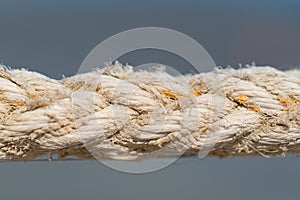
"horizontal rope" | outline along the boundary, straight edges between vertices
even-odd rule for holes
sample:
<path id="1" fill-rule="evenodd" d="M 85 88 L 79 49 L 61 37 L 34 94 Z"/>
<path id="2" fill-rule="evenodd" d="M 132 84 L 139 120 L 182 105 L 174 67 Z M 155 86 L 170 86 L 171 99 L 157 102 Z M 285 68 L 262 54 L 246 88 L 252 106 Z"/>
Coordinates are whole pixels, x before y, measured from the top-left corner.
<path id="1" fill-rule="evenodd" d="M 38 73 L 25 70 L 11 69 L 0 66 L 0 160 L 32 160 L 40 156 L 58 154 L 61 159 L 73 156 L 83 159 L 96 159 L 105 160 L 109 159 L 124 160 L 146 159 L 154 157 L 185 156 L 197 154 L 201 156 L 280 156 L 290 153 L 295 154 L 300 153 L 300 72 L 296 70 L 283 72 L 270 67 L 260 67 L 252 66 L 236 70 L 231 68 L 221 69 L 217 68 L 211 72 L 194 75 L 172 76 L 160 68 L 151 72 L 143 71 L 133 71 L 132 67 L 115 64 L 92 72 L 58 80 L 51 79 Z"/>

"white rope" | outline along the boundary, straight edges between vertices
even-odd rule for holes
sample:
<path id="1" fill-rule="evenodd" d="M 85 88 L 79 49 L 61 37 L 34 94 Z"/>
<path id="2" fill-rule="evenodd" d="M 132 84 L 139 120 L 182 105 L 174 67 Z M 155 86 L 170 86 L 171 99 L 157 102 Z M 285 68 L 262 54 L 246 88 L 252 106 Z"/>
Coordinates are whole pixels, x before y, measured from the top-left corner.
<path id="1" fill-rule="evenodd" d="M 141 158 L 173 156 L 185 151 L 184 155 L 195 154 L 217 156 L 242 156 L 259 155 L 263 156 L 284 155 L 288 153 L 298 154 L 300 150 L 300 117 L 299 113 L 300 93 L 300 72 L 296 70 L 283 72 L 270 67 L 249 67 L 236 70 L 231 68 L 223 69 L 216 69 L 212 72 L 195 75 L 188 75 L 180 77 L 174 77 L 161 70 L 150 72 L 133 72 L 131 66 L 112 65 L 100 70 L 59 80 L 54 80 L 37 73 L 24 70 L 8 69 L 3 66 L 0 67 L 0 160 L 32 160 L 39 156 L 51 154 L 57 154 L 61 157 L 74 156 L 84 159 L 93 159 L 95 155 L 100 159 L 114 159 L 129 160 Z"/>

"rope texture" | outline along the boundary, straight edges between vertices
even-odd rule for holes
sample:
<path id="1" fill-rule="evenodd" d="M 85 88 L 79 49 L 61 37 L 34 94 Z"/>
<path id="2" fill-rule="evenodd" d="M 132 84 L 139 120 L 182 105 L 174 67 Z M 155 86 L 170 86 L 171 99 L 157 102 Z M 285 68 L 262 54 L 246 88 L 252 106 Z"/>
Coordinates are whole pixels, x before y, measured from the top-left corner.
<path id="1" fill-rule="evenodd" d="M 75 156 L 81 159 L 110 159 L 125 160 L 146 159 L 150 157 L 161 157 L 198 154 L 223 157 L 228 156 L 270 156 L 300 153 L 300 71 L 294 70 L 283 72 L 270 67 L 258 67 L 254 66 L 238 69 L 226 68 L 196 75 L 172 76 L 165 72 L 161 67 L 151 72 L 142 71 L 134 72 L 131 67 L 115 64 L 92 72 L 58 80 L 54 80 L 38 73 L 25 70 L 10 69 L 0 66 L 0 160 L 32 160 L 40 156 L 51 154 L 58 154 L 60 158 Z"/>

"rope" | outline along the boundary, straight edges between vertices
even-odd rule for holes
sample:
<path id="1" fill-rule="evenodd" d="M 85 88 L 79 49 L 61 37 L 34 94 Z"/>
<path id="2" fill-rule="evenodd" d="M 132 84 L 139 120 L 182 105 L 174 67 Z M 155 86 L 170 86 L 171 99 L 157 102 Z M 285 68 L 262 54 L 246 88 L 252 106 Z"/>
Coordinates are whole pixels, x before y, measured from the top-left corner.
<path id="1" fill-rule="evenodd" d="M 31 72 L 23 69 L 9 69 L 4 66 L 0 66 L 0 160 L 32 160 L 42 156 L 56 154 L 60 158 L 77 157 L 81 159 L 98 159 L 105 160 L 110 159 L 125 160 L 146 159 L 150 157 L 188 156 L 190 155 L 227 157 L 228 156 L 283 156 L 287 153 L 296 154 L 300 153 L 300 72 L 296 70 L 283 72 L 270 67 L 258 67 L 254 66 L 238 69 L 216 69 L 211 72 L 194 75 L 172 76 L 159 67 L 154 71 L 133 71 L 132 67 L 115 64 L 92 72 L 58 80 L 54 80 L 35 72 Z"/>

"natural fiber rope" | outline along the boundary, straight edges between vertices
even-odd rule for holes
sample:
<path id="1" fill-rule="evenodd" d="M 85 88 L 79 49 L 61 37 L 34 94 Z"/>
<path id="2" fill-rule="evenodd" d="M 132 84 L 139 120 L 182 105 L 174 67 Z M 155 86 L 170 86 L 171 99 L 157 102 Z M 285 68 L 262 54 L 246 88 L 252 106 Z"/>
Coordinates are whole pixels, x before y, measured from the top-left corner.
<path id="1" fill-rule="evenodd" d="M 263 156 L 283 155 L 287 153 L 300 154 L 300 72 L 296 70 L 283 72 L 270 67 L 249 67 L 236 70 L 231 68 L 223 69 L 216 69 L 212 72 L 195 75 L 187 75 L 183 77 L 173 77 L 161 70 L 150 72 L 133 72 L 131 67 L 117 64 L 92 72 L 58 80 L 54 80 L 37 73 L 24 70 L 13 70 L 0 66 L 0 160 L 31 160 L 39 156 L 50 154 L 57 154 L 61 157 L 74 156 L 84 159 L 93 159 L 95 154 L 98 159 L 117 159 L 128 160 L 140 158 L 147 158 L 147 155 L 162 157 L 172 156 L 185 149 L 185 155 L 197 153 L 208 154 L 212 156 L 246 156 L 259 155 Z"/>

